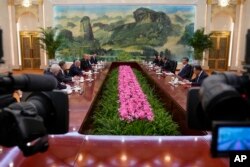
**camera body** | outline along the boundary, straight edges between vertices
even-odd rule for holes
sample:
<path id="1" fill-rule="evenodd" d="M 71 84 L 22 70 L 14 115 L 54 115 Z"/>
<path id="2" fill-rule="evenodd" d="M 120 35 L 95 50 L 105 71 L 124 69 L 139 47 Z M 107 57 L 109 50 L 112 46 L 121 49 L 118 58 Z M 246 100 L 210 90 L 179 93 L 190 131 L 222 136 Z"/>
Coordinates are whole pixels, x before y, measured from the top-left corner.
<path id="1" fill-rule="evenodd" d="M 63 134 L 68 132 L 69 116 L 68 107 L 69 109 L 68 95 L 65 93 L 56 89 L 58 83 L 54 77 L 50 76 L 45 76 L 26 74 L 19 76 L 13 76 L 11 72 L 7 75 L 0 75 L 0 145 L 9 147 L 14 146 L 18 146 L 23 152 L 24 156 L 29 156 L 39 152 L 47 151 L 48 145 L 48 134 Z M 22 101 L 18 103 L 12 94 L 17 90 L 21 90 L 24 91 Z M 0 64 L 4 64 L 3 55 L 3 50 L 2 31 L 0 28 Z"/>
<path id="2" fill-rule="evenodd" d="M 211 152 L 213 157 L 224 156 L 228 156 L 232 153 L 250 153 L 250 148 L 248 145 L 250 138 L 249 134 L 250 130 L 250 59 L 250 29 L 246 36 L 246 51 L 244 69 L 246 70 L 242 76 L 238 76 L 232 73 L 224 72 L 226 73 L 216 73 L 205 79 L 200 88 L 191 88 L 188 93 L 187 100 L 187 116 L 189 128 L 199 130 L 211 130 L 212 132 Z M 235 146 L 235 142 L 237 142 L 237 146 Z"/>
<path id="3" fill-rule="evenodd" d="M 42 152 L 47 150 L 48 146 L 48 141 L 47 134 L 63 134 L 68 132 L 69 115 L 68 106 L 68 95 L 64 92 L 57 90 L 47 91 L 24 92 L 21 102 L 12 102 L 4 107 L 0 108 L 0 144 L 9 147 L 17 145 L 23 152 L 24 156 L 29 156 L 34 154 L 38 152 Z M 9 102 L 12 100 L 6 100 Z M 11 96 L 8 97 L 12 98 Z"/>
<path id="4" fill-rule="evenodd" d="M 29 156 L 39 152 L 43 152 L 47 150 L 48 146 L 48 134 L 63 134 L 68 132 L 69 116 L 68 107 L 69 109 L 68 95 L 65 93 L 56 89 L 58 83 L 54 77 L 50 76 L 45 76 L 26 74 L 19 76 L 13 76 L 11 72 L 7 75 L 0 75 L 0 145 L 9 147 L 14 146 L 18 146 L 23 152 L 24 156 Z M 12 94 L 17 90 L 21 90 L 24 91 L 22 101 L 18 103 Z M 0 28 L 0 64 L 4 64 L 3 55 L 3 50 L 2 31 Z"/>
<path id="5" fill-rule="evenodd" d="M 22 101 L 27 102 L 29 102 L 35 105 L 37 110 L 39 114 L 43 118 L 45 127 L 46 127 L 48 135 L 49 134 L 63 134 L 68 132 L 69 116 L 69 112 L 68 108 L 69 108 L 68 96 L 65 92 L 58 90 L 52 90 L 54 91 L 40 92 L 26 92 L 23 94 Z"/>
<path id="6" fill-rule="evenodd" d="M 240 139 L 244 140 L 243 143 L 247 140 L 243 137 L 246 131 L 247 133 L 246 127 L 250 125 L 250 103 L 249 99 L 250 91 L 250 80 L 248 75 L 238 76 L 232 73 L 219 73 L 211 76 L 204 80 L 201 88 L 191 88 L 188 93 L 187 100 L 187 114 L 188 124 L 189 128 L 199 130 L 208 130 L 212 131 L 212 137 L 211 152 L 213 157 L 222 156 L 229 156 L 230 153 L 234 152 L 245 152 L 250 151 L 250 147 L 244 147 L 244 150 L 240 150 L 240 147 L 232 149 L 226 146 L 222 150 L 224 142 L 231 143 L 228 141 L 224 141 L 223 137 L 227 136 L 236 136 Z M 230 137 L 226 138 L 230 141 Z M 238 135 L 242 134 L 242 137 Z M 240 130 L 242 133 L 239 133 Z"/>
<path id="7" fill-rule="evenodd" d="M 201 130 L 212 130 L 212 121 L 245 121 L 250 119 L 250 103 L 248 97 L 250 94 L 250 81 L 248 76 L 237 76 L 232 73 L 220 73 L 211 76 L 204 80 L 201 88 L 191 88 L 188 93 L 187 100 L 188 123 L 189 127 L 194 129 Z"/>

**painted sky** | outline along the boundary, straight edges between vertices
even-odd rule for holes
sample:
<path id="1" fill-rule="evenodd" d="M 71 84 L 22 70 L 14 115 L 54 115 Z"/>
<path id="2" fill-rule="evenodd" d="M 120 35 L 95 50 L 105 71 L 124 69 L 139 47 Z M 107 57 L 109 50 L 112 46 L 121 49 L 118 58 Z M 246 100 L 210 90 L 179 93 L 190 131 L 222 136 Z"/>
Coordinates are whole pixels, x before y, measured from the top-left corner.
<path id="1" fill-rule="evenodd" d="M 175 55 L 181 57 L 188 54 L 190 49 L 180 44 L 177 44 L 181 37 L 184 32 L 186 26 L 192 23 L 195 23 L 196 7 L 195 5 L 176 5 L 154 4 L 126 4 L 90 4 L 68 5 L 55 5 L 53 8 L 54 16 L 53 25 L 66 29 L 68 29 L 72 32 L 74 37 L 77 37 L 81 35 L 80 25 L 80 21 L 82 17 L 87 16 L 90 18 L 92 26 L 96 23 L 110 24 L 119 22 L 120 20 L 127 24 L 134 23 L 135 21 L 133 16 L 133 12 L 142 7 L 150 9 L 154 11 L 166 13 L 171 20 L 175 29 L 178 34 L 173 36 L 169 35 L 165 43 L 161 46 L 154 47 L 155 50 L 160 51 L 164 50 L 167 48 L 171 48 L 171 52 Z M 93 26 L 93 30 L 94 36 L 102 44 L 107 42 L 111 36 L 113 32 L 107 31 L 97 26 Z M 68 26 L 69 23 L 76 25 L 72 27 Z M 119 46 L 118 49 L 122 49 Z"/>
<path id="2" fill-rule="evenodd" d="M 129 12 L 134 11 L 138 8 L 141 7 L 145 7 L 151 9 L 152 9 L 155 11 L 161 11 L 167 13 L 165 14 L 170 14 L 179 12 L 180 11 L 182 12 L 195 13 L 195 8 L 194 6 L 186 5 L 177 6 L 171 5 L 133 5 L 135 4 L 131 5 L 105 5 L 101 4 L 103 5 L 69 5 L 65 6 L 61 5 L 54 6 L 54 13 L 56 14 L 55 16 L 67 15 L 67 13 L 78 12 L 90 13 L 94 13 L 95 15 L 100 16 L 106 15 L 110 13 L 123 12 Z"/>

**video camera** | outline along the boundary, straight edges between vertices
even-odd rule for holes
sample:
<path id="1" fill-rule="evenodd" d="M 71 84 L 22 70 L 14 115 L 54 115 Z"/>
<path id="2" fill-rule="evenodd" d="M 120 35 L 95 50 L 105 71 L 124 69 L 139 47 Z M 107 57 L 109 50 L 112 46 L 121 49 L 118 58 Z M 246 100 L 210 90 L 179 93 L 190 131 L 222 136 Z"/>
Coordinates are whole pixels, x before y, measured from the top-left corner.
<path id="1" fill-rule="evenodd" d="M 14 76 L 10 73 L 7 75 L 0 75 L 0 145 L 7 146 L 5 147 L 18 146 L 23 152 L 24 156 L 29 156 L 39 152 L 43 152 L 47 150 L 48 146 L 48 134 L 63 134 L 68 132 L 69 115 L 68 106 L 68 95 L 65 93 L 58 90 L 53 90 L 57 87 L 57 83 L 56 79 L 49 75 L 45 76 L 26 74 L 19 76 Z M 13 95 L 16 90 L 20 90 L 24 91 L 23 97 L 21 98 L 21 102 L 17 102 Z M 4 63 L 3 59 L 2 38 L 2 32 L 0 29 L 0 63 Z"/>
<path id="2" fill-rule="evenodd" d="M 221 156 L 228 156 L 232 153 L 245 152 L 250 152 L 250 108 L 250 97 L 249 99 L 250 91 L 250 31 L 248 29 L 245 61 L 246 65 L 243 67 L 247 70 L 242 76 L 238 76 L 235 74 L 227 72 L 223 73 L 217 73 L 205 79 L 200 88 L 191 88 L 188 93 L 187 102 L 187 110 L 188 124 L 189 128 L 199 130 L 212 130 L 212 137 L 211 152 L 214 157 Z"/>

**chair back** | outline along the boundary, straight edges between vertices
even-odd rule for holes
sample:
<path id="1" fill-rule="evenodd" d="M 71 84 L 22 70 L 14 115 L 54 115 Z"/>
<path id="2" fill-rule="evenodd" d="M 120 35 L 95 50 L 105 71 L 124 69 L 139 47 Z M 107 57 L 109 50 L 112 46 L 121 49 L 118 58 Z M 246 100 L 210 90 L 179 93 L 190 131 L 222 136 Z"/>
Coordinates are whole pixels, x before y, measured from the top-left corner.
<path id="1" fill-rule="evenodd" d="M 172 66 L 171 64 L 172 68 L 171 66 L 171 72 L 174 73 L 175 73 L 177 66 L 177 61 L 171 61 Z"/>
<path id="2" fill-rule="evenodd" d="M 194 73 L 193 68 L 193 66 L 191 66 L 191 72 L 190 70 L 189 78 L 187 79 L 192 79 L 193 73 Z"/>

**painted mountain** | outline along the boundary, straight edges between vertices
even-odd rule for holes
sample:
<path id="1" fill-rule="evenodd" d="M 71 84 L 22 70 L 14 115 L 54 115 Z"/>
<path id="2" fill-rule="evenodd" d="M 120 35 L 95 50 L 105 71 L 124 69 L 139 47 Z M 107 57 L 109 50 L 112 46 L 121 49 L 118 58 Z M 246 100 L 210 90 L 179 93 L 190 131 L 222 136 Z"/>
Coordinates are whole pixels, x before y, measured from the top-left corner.
<path id="1" fill-rule="evenodd" d="M 189 48 L 185 46 L 187 33 L 193 33 L 194 28 L 195 8 L 194 6 L 180 6 L 158 5 L 142 6 L 144 5 L 94 5 L 60 6 L 54 6 L 54 26 L 58 27 L 61 31 L 61 34 L 66 38 L 68 42 L 65 46 L 68 50 L 68 54 L 79 54 L 93 50 L 100 50 L 104 51 L 115 50 L 120 50 L 132 53 L 143 53 L 147 49 L 151 49 L 160 53 L 162 51 L 169 50 L 176 58 L 189 55 Z"/>

